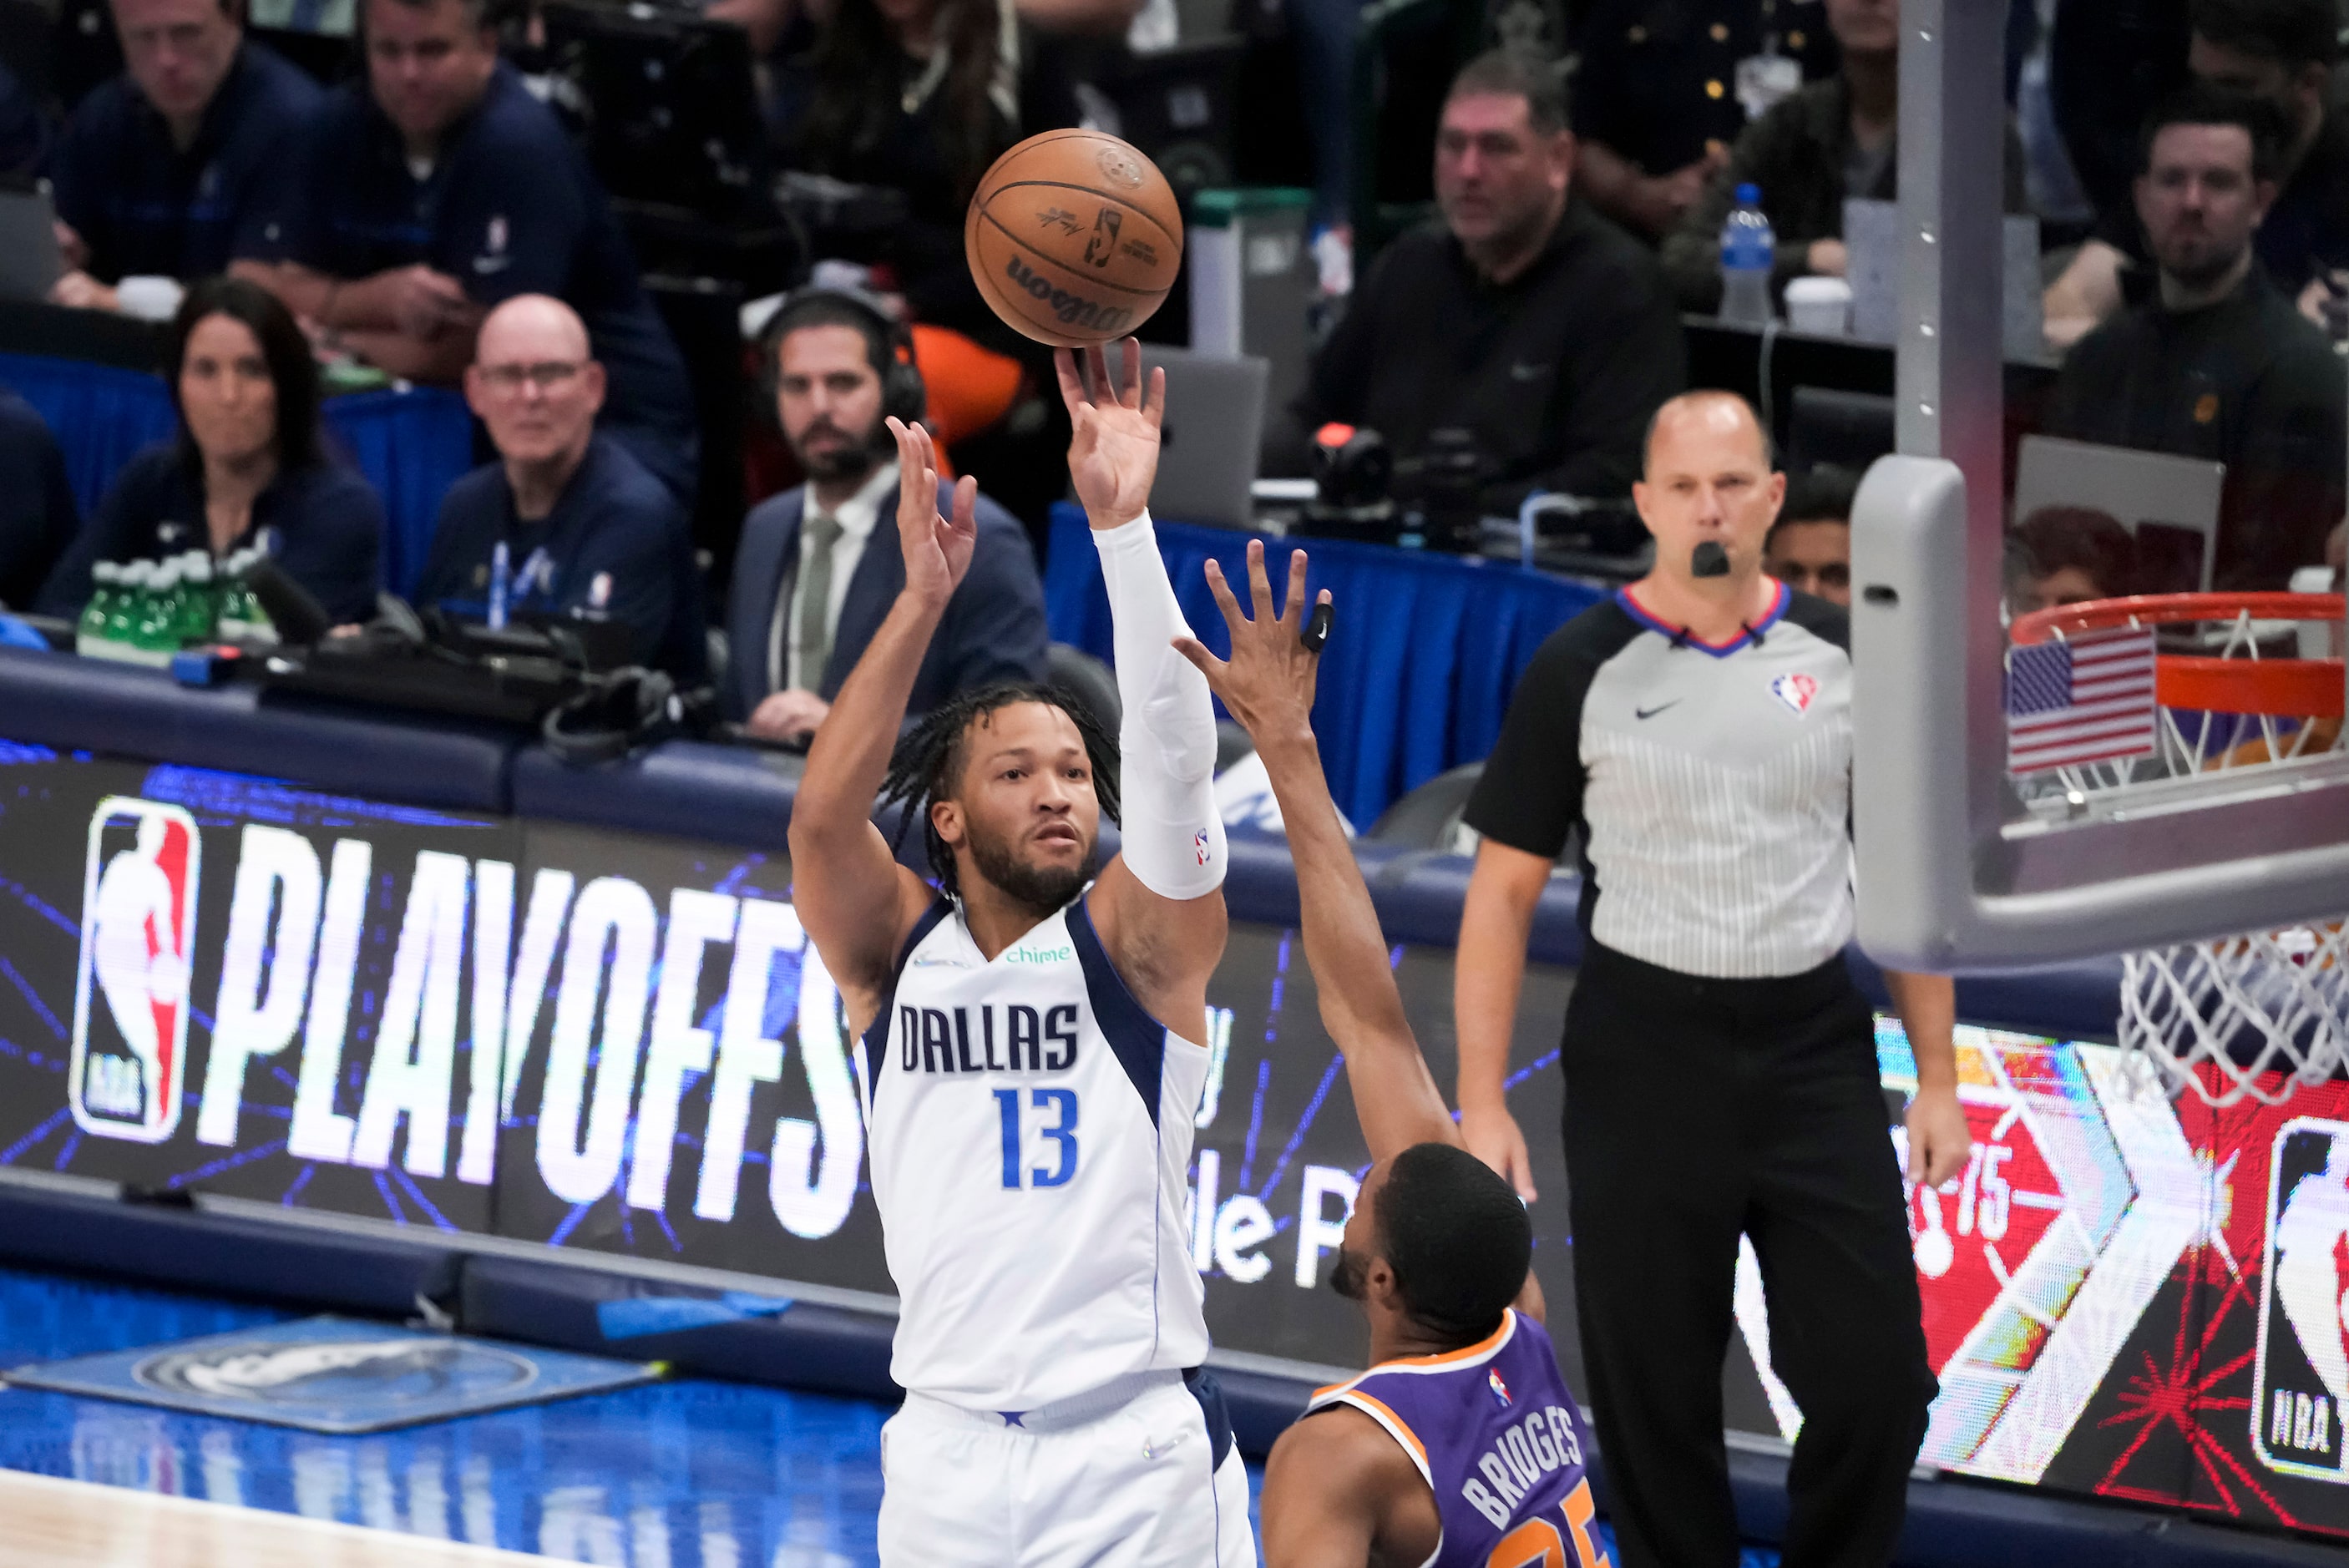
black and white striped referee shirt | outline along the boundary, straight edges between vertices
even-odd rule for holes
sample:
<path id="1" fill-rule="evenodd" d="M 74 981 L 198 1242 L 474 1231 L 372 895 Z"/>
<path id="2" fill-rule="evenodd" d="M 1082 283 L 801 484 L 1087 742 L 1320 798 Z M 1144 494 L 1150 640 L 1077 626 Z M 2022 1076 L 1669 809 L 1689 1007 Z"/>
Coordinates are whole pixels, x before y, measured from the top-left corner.
<path id="1" fill-rule="evenodd" d="M 1849 829 L 1852 681 L 1846 612 L 1782 587 L 1770 614 L 1727 644 L 1710 645 L 1649 614 L 1627 589 L 1554 632 L 1526 667 L 1464 820 L 1486 838 L 1547 859 L 1557 857 L 1578 827 L 1583 829 L 1581 914 L 1587 934 L 1609 949 L 1685 975 L 1747 979 L 1806 973 L 1841 951 L 1855 930 Z"/>

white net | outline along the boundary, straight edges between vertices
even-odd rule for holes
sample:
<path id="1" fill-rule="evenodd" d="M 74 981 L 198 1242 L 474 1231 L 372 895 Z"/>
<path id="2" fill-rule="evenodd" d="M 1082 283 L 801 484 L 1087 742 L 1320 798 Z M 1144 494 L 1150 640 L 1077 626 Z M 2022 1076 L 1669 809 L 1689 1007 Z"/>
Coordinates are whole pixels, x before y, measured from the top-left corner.
<path id="1" fill-rule="evenodd" d="M 2349 1044 L 2349 924 L 2336 921 L 2128 954 L 2125 958 L 2118 1033 L 2120 1045 L 2142 1054 L 2172 1098 L 2189 1090 L 2209 1104 L 2227 1107 L 2247 1097 L 2268 1105 L 2281 1104 L 2300 1088 L 2321 1084 L 2342 1071 Z"/>

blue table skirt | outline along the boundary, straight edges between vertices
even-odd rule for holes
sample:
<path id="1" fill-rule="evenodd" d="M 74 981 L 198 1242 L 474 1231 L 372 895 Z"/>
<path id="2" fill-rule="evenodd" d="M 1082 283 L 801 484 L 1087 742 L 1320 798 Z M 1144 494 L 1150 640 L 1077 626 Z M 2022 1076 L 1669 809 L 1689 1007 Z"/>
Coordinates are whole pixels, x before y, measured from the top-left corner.
<path id="1" fill-rule="evenodd" d="M 388 524 L 386 552 L 388 587 L 406 596 L 421 569 L 442 498 L 450 484 L 472 465 L 471 418 L 460 395 L 435 387 L 349 394 L 326 399 L 326 424 L 382 498 Z M 58 358 L 0 354 L 0 384 L 13 387 L 42 414 L 62 447 L 74 492 L 85 516 L 91 511 L 118 471 L 139 449 L 172 432 L 175 419 L 165 383 L 153 375 Z"/>
<path id="2" fill-rule="evenodd" d="M 1309 587 L 1331 589 L 1336 615 L 1319 680 L 1315 720 L 1333 794 L 1349 817 L 1365 829 L 1393 800 L 1437 774 L 1490 753 L 1520 672 L 1550 632 L 1604 596 L 1604 590 L 1509 565 L 1363 543 L 1320 540 L 1298 542 L 1309 553 Z M 1055 509 L 1046 588 L 1051 636 L 1104 659 L 1112 658 L 1112 626 L 1105 589 L 1081 509 L 1065 504 Z M 1202 641 L 1219 655 L 1228 652 L 1228 635 L 1204 576 L 1204 562 L 1213 557 L 1234 583 L 1244 583 L 1247 532 L 1162 521 L 1155 528 L 1180 604 Z M 1268 562 L 1277 585 L 1285 583 L 1288 542 L 1268 538 Z"/>

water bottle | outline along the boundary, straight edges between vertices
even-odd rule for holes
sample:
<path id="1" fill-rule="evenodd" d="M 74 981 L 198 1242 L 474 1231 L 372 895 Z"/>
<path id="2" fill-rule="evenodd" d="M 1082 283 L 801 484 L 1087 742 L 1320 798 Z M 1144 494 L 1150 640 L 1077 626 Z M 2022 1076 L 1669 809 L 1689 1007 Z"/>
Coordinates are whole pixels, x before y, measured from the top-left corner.
<path id="1" fill-rule="evenodd" d="M 179 627 L 182 643 L 205 643 L 212 640 L 218 617 L 218 606 L 211 559 L 202 552 L 187 552 L 181 559 L 183 601 Z"/>
<path id="2" fill-rule="evenodd" d="M 228 581 L 224 583 L 216 624 L 218 635 L 226 641 L 274 642 L 274 628 L 244 577 L 264 556 L 259 547 L 249 547 L 233 554 L 226 563 Z"/>
<path id="3" fill-rule="evenodd" d="M 114 562 L 98 562 L 91 569 L 93 591 L 77 626 L 76 651 L 85 656 L 102 655 L 104 644 L 109 640 L 108 625 L 116 600 L 120 594 L 120 567 Z"/>
<path id="4" fill-rule="evenodd" d="M 139 627 L 145 615 L 145 602 L 150 581 L 151 562 L 135 562 L 117 567 L 119 587 L 109 608 L 105 637 L 101 645 L 104 656 L 120 659 L 136 657 Z"/>
<path id="5" fill-rule="evenodd" d="M 1726 322 L 1757 325 L 1772 321 L 1771 281 L 1775 257 L 1775 234 L 1766 215 L 1761 211 L 1759 186 L 1743 182 L 1734 190 L 1735 203 L 1724 221 L 1720 240 L 1720 266 L 1723 290 L 1719 315 Z"/>
<path id="6" fill-rule="evenodd" d="M 154 567 L 153 585 L 140 621 L 137 644 L 145 663 L 164 665 L 181 647 L 180 630 L 184 603 L 181 564 L 176 558 L 167 558 Z"/>

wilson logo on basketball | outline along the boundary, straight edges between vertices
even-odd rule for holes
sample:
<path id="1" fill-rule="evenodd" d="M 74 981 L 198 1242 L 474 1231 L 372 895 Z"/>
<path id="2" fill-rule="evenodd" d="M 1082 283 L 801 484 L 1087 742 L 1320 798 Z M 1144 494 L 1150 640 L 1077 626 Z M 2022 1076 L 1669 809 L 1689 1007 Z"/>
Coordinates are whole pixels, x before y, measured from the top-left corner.
<path id="1" fill-rule="evenodd" d="M 184 1096 L 184 1056 L 201 840 L 192 816 L 178 806 L 124 796 L 100 801 L 89 829 L 68 1095 L 73 1119 L 88 1134 L 154 1143 L 171 1138 L 179 1121 Z"/>
<path id="2" fill-rule="evenodd" d="M 1060 323 L 1110 335 L 1123 330 L 1133 313 L 1126 308 L 1105 306 L 1055 287 L 1015 256 L 1007 261 L 1006 276 L 1013 285 L 1049 307 Z"/>

